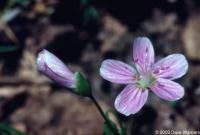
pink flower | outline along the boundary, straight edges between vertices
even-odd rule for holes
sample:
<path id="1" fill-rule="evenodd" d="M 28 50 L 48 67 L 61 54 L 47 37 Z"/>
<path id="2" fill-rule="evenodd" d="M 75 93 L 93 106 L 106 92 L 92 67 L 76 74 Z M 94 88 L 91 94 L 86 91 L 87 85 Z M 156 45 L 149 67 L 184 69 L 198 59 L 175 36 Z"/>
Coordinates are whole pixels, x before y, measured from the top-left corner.
<path id="1" fill-rule="evenodd" d="M 51 79 L 58 83 L 59 84 L 66 87 L 71 88 L 75 88 L 75 77 L 74 75 L 63 62 L 54 55 L 48 51 L 46 50 L 44 50 L 40 52 L 37 58 L 37 66 L 38 70 L 45 74 L 47 76 Z"/>
<path id="2" fill-rule="evenodd" d="M 121 113 L 127 116 L 137 113 L 143 106 L 147 100 L 149 90 L 150 90 L 162 99 L 170 101 L 174 101 L 178 100 L 184 96 L 184 88 L 180 85 L 172 80 L 182 77 L 187 72 L 188 68 L 188 63 L 184 55 L 180 54 L 173 54 L 166 57 L 160 60 L 154 64 L 154 50 L 152 44 L 148 38 L 144 37 L 139 37 L 134 41 L 133 52 L 133 60 L 134 66 L 128 65 L 120 61 L 114 60 L 109 59 L 104 61 L 103 62 L 100 69 L 100 73 L 103 78 L 109 81 L 114 83 L 125 84 L 127 85 L 117 97 L 115 101 L 115 108 Z"/>

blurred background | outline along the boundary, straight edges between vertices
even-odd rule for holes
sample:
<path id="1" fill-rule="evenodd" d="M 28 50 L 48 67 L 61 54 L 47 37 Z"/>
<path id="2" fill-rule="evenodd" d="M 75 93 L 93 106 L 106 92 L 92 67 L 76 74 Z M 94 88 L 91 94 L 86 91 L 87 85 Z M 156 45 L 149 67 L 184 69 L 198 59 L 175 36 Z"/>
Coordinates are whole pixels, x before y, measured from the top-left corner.
<path id="1" fill-rule="evenodd" d="M 147 103 L 140 112 L 135 115 L 128 117 L 119 114 L 120 120 L 124 122 L 127 128 L 129 135 L 153 135 L 155 130 L 164 129 L 179 131 L 188 130 L 196 131 L 200 129 L 200 0 L 109 0 L 0 0 L 0 121 L 7 123 L 13 127 L 30 135 L 102 135 L 102 128 L 103 120 L 93 104 L 89 99 L 80 97 L 70 92 L 65 88 L 59 86 L 38 72 L 35 64 L 37 53 L 44 48 L 52 52 L 67 64 L 73 71 L 77 70 L 83 72 L 92 83 L 93 92 L 103 109 L 113 108 L 113 104 L 116 96 L 122 89 L 124 85 L 116 85 L 102 79 L 99 74 L 99 68 L 103 60 L 108 58 L 121 60 L 126 62 L 131 63 L 132 53 L 132 43 L 134 38 L 138 36 L 148 36 L 151 40 L 154 46 L 157 60 L 173 53 L 183 53 L 187 58 L 189 62 L 189 71 L 185 76 L 177 81 L 185 87 L 185 96 L 177 102 L 168 102 L 160 99 L 152 94 Z"/>

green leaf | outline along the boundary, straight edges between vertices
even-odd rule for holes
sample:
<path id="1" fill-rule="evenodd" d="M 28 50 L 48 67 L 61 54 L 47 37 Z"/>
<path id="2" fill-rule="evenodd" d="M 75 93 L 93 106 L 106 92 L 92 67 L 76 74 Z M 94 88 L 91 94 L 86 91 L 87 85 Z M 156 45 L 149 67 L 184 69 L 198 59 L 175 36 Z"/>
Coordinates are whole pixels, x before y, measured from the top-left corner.
<path id="1" fill-rule="evenodd" d="M 9 52 L 16 51 L 18 48 L 18 46 L 0 46 L 0 52 Z"/>
<path id="2" fill-rule="evenodd" d="M 119 131 L 120 135 L 127 135 L 125 128 L 123 127 L 124 128 L 120 128 Z"/>
<path id="3" fill-rule="evenodd" d="M 120 120 L 118 116 L 114 110 L 110 109 L 108 109 L 105 114 L 108 119 L 112 122 L 112 126 L 113 124 L 115 129 L 116 128 L 119 132 L 120 135 L 127 135 L 126 130 L 123 124 Z M 119 129 L 117 129 L 117 127 L 115 123 L 110 120 L 109 115 L 110 114 L 112 114 L 119 124 L 120 128 L 119 126 Z"/>
<path id="4" fill-rule="evenodd" d="M 6 124 L 2 123 L 0 123 L 0 135 L 25 135 L 25 134 L 11 127 Z"/>
<path id="5" fill-rule="evenodd" d="M 107 124 L 108 123 L 104 123 L 103 130 L 103 135 L 114 135 L 114 134 L 110 128 Z"/>
<path id="6" fill-rule="evenodd" d="M 16 3 L 21 4 L 22 4 L 29 1 L 30 0 L 15 0 Z"/>
<path id="7" fill-rule="evenodd" d="M 91 6 L 85 10 L 84 14 L 86 18 L 86 19 L 93 18 L 98 18 L 99 16 L 99 14 L 97 10 L 94 6 Z"/>
<path id="8" fill-rule="evenodd" d="M 80 95 L 88 97 L 91 96 L 91 88 L 90 84 L 80 72 L 76 72 L 75 75 L 76 82 L 75 85 L 76 89 L 75 87 L 75 92 L 76 92 Z"/>
<path id="9" fill-rule="evenodd" d="M 84 5 L 88 4 L 90 0 L 80 0 L 80 3 Z"/>

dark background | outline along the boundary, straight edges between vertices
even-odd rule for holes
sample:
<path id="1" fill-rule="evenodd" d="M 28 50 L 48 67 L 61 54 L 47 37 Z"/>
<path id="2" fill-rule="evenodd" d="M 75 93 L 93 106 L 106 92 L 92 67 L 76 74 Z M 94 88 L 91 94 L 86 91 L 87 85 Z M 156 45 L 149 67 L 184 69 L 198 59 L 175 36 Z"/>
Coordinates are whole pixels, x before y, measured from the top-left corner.
<path id="1" fill-rule="evenodd" d="M 153 135 L 155 130 L 168 130 L 179 131 L 188 130 L 195 131 L 200 130 L 200 52 L 200 9 L 200 1 L 196 0 L 113 0 L 0 0 L 0 121 L 7 123 L 16 128 L 31 135 L 101 135 L 103 120 L 90 100 L 78 96 L 52 82 L 37 71 L 35 62 L 38 52 L 45 48 L 53 53 L 66 63 L 73 71 L 82 71 L 92 83 L 93 92 L 100 104 L 104 109 L 113 108 L 114 99 L 124 86 L 111 84 L 111 83 L 102 79 L 99 74 L 99 68 L 103 60 L 109 58 L 121 60 L 130 63 L 132 51 L 132 41 L 139 36 L 146 36 L 150 38 L 154 46 L 156 55 L 156 60 L 173 53 L 181 53 L 185 55 L 189 62 L 189 71 L 185 76 L 177 81 L 185 87 L 185 97 L 176 102 L 166 102 L 151 94 L 147 103 L 139 113 L 128 117 L 119 114 L 120 120 L 126 124 L 127 132 L 131 135 Z"/>

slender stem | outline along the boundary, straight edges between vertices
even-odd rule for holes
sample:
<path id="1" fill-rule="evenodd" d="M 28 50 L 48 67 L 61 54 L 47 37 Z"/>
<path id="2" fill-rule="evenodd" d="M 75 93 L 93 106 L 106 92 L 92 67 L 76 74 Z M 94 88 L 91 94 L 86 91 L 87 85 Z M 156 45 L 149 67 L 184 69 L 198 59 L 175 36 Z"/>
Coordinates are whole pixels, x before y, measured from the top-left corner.
<path id="1" fill-rule="evenodd" d="M 91 99 L 94 103 L 97 108 L 102 116 L 105 120 L 107 123 L 107 118 L 104 113 L 100 106 L 94 97 L 92 95 Z"/>
<path id="2" fill-rule="evenodd" d="M 114 128 L 113 127 L 110 122 L 110 121 L 104 113 L 102 109 L 96 100 L 93 96 L 90 96 L 91 99 L 94 103 L 97 108 L 104 119 L 106 123 L 107 125 L 108 123 L 108 125 L 115 135 L 120 135 L 118 131 Z"/>

